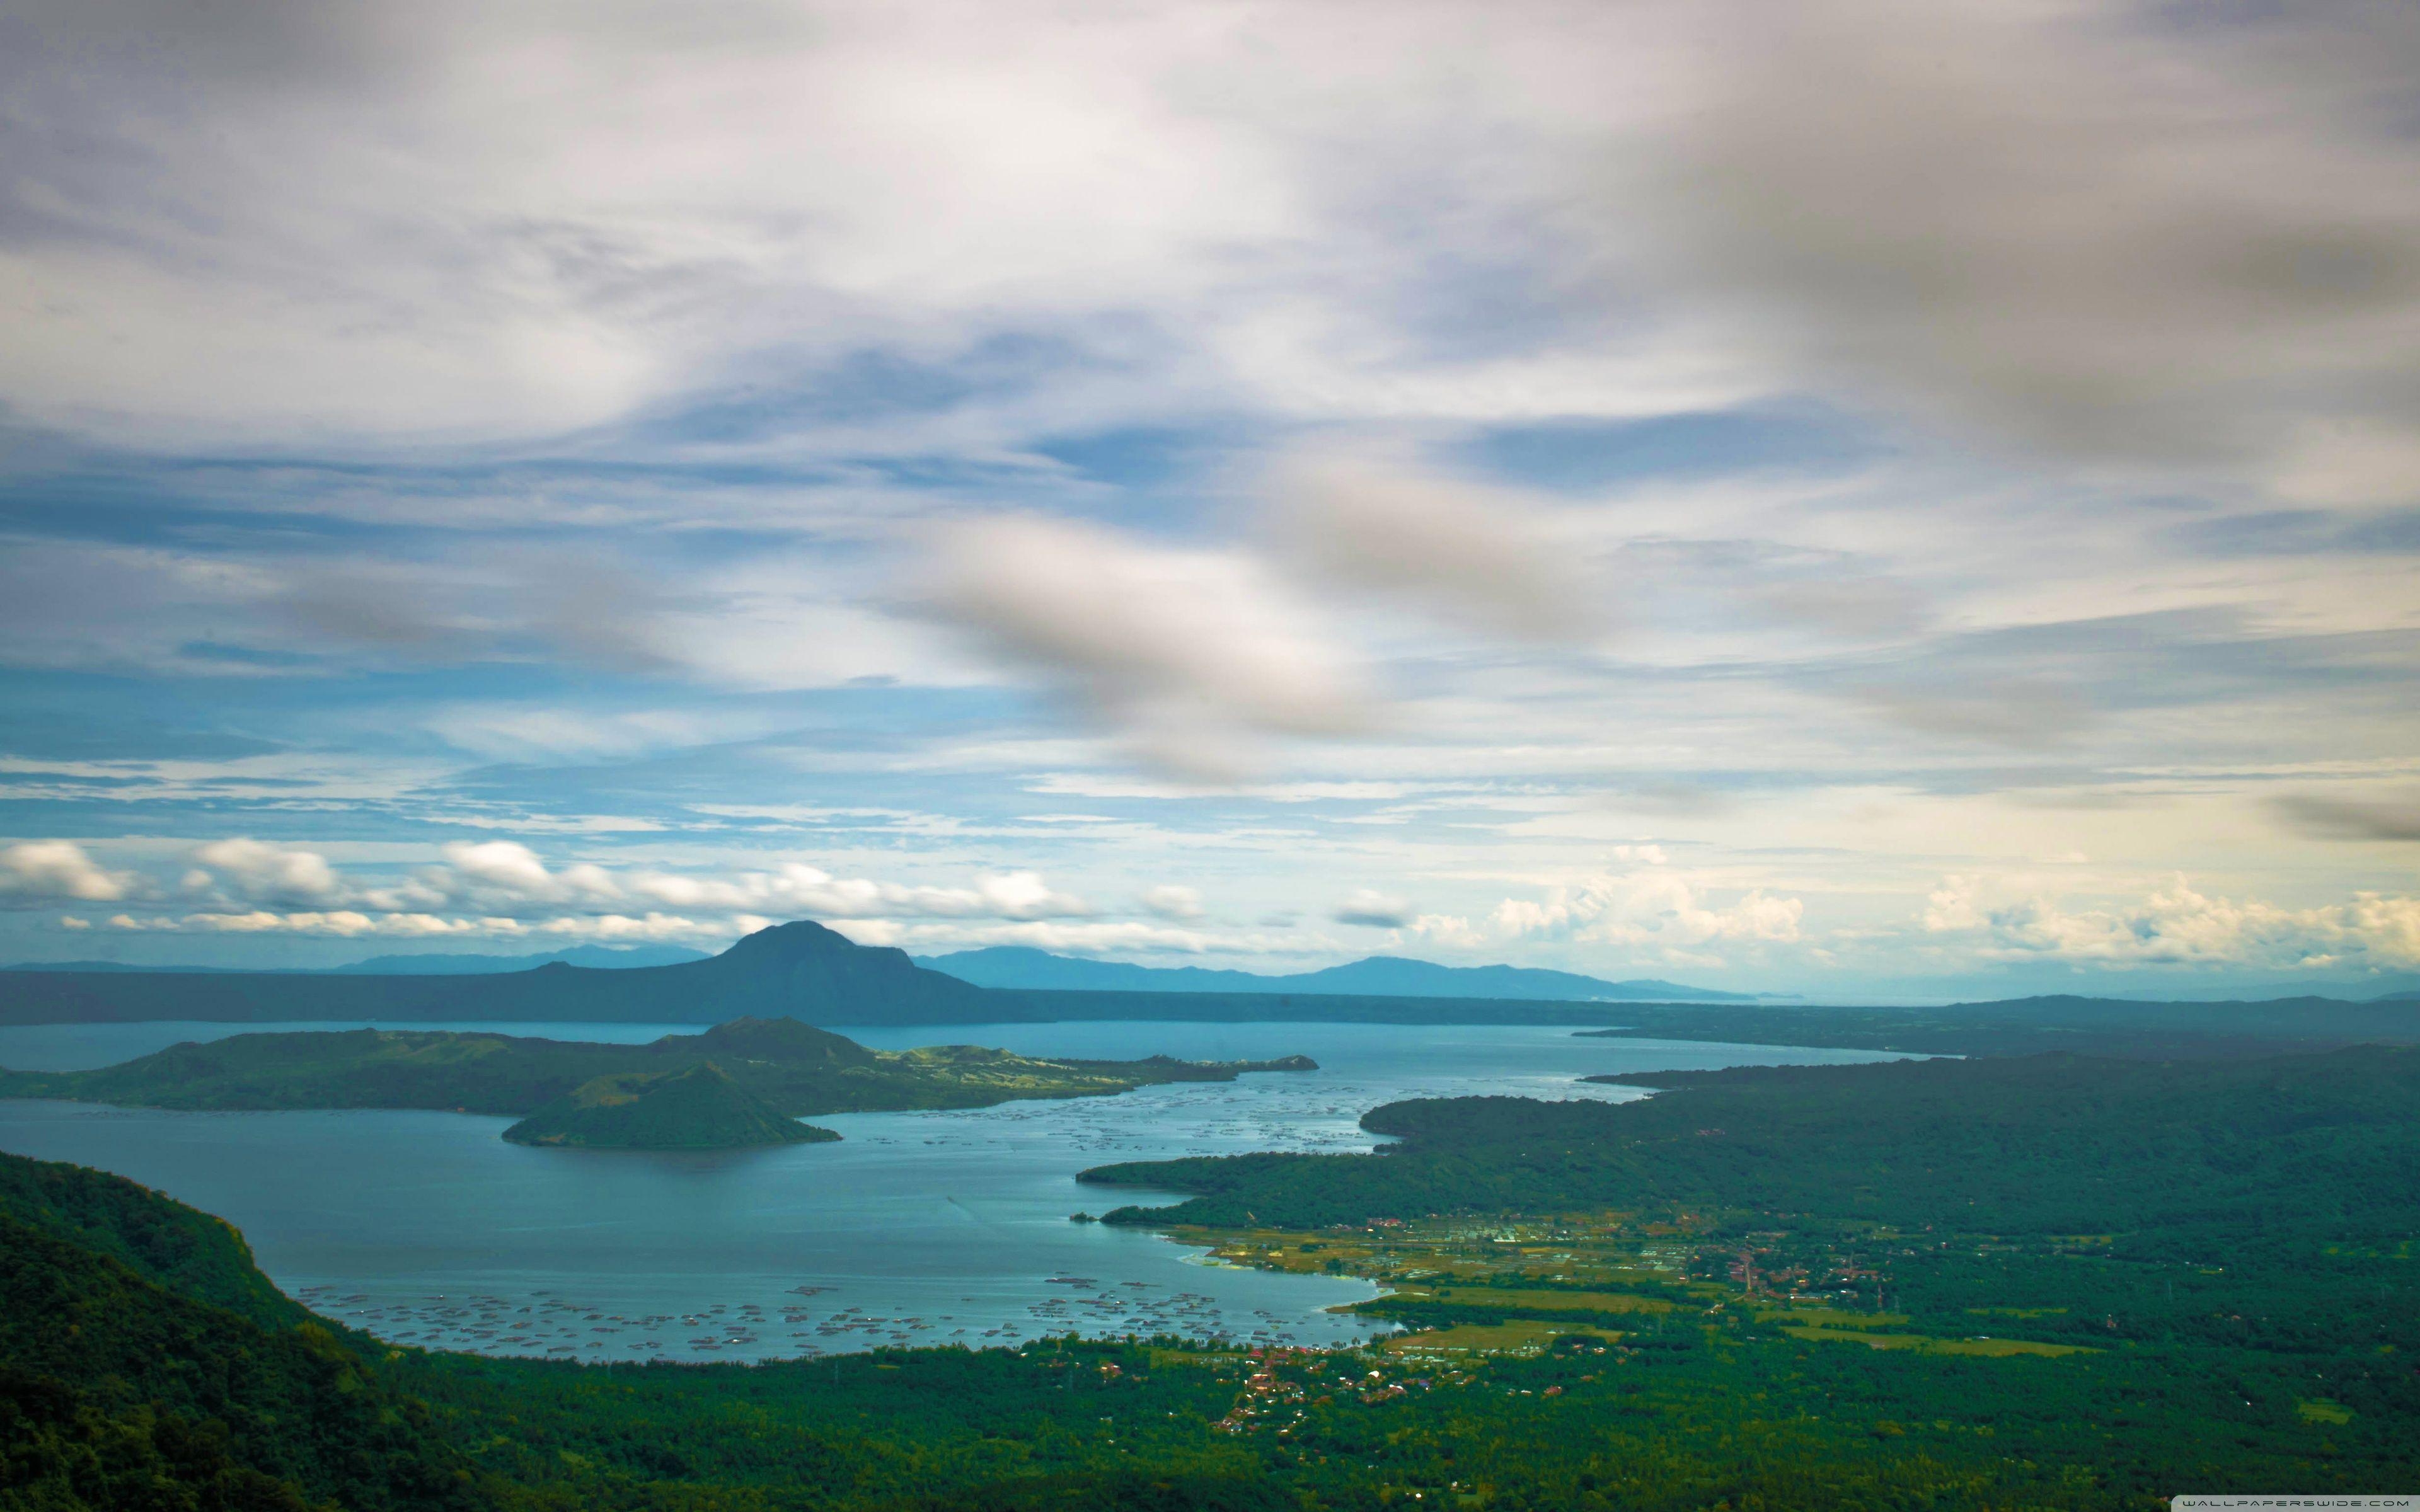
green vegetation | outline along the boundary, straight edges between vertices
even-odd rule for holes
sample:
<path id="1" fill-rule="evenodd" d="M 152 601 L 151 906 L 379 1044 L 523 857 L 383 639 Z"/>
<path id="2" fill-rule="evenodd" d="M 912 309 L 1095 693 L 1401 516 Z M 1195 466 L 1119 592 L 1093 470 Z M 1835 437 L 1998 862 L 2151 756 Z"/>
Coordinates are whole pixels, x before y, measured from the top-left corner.
<path id="1" fill-rule="evenodd" d="M 1915 1229 L 2014 1231 L 2066 1237 L 2129 1234 L 2128 1246 L 2204 1244 L 2206 1235 L 2294 1227 L 2310 1239 L 2355 1242 L 2420 1229 L 2420 1049 L 2371 1047 L 2316 1056 L 2162 1063 L 2065 1056 L 1656 1073 L 1594 1079 L 1676 1089 L 1635 1103 L 1478 1098 L 1397 1103 L 1371 1111 L 1362 1126 L 1404 1141 L 1374 1155 L 1254 1155 L 1112 1165 L 1084 1172 L 1083 1180 L 1201 1193 L 1171 1210 L 1119 1209 L 1107 1222 L 1314 1228 L 1391 1216 L 1698 1206 L 1833 1215 Z"/>
<path id="2" fill-rule="evenodd" d="M 2155 1509 L 2178 1492 L 2389 1492 L 2420 1484 L 2420 1326 L 2412 1270 L 2420 1227 L 2420 1054 L 2370 1053 L 2165 1066 L 2063 1057 L 1662 1076 L 1666 1095 L 1619 1106 L 1466 1099 L 1381 1108 L 1368 1121 L 1404 1140 L 1385 1154 L 1167 1163 L 1117 1176 L 1203 1194 L 1172 1212 L 1254 1213 L 1252 1227 L 1180 1229 L 1229 1263 L 1373 1275 L 1392 1288 L 1365 1308 L 1406 1328 L 1363 1350 L 1243 1350 L 1211 1340 L 1046 1341 L 1013 1350 L 923 1350 L 764 1365 L 584 1365 L 392 1350 L 292 1312 L 237 1311 L 265 1288 L 225 1227 L 113 1178 L 0 1156 L 0 1507 L 481 1507 L 505 1512 L 904 1512 L 908 1509 L 1654 1509 L 1750 1512 Z"/>
<path id="3" fill-rule="evenodd" d="M 735 1083 L 715 1062 L 706 1061 L 680 1071 L 607 1075 L 584 1084 L 504 1131 L 502 1137 L 516 1143 L 576 1148 L 679 1149 L 722 1149 L 835 1140 L 838 1134 L 784 1118 L 770 1104 Z"/>
<path id="4" fill-rule="evenodd" d="M 0 1217 L 91 1251 L 184 1295 L 230 1311 L 271 1328 L 287 1328 L 311 1319 L 308 1311 L 277 1290 L 256 1267 L 250 1248 L 239 1232 L 225 1221 L 160 1196 L 132 1180 L 70 1165 L 0 1156 Z"/>
<path id="5" fill-rule="evenodd" d="M 49 1205 L 0 1211 L 0 1507 L 211 1509 L 466 1508 L 483 1505 L 471 1467 L 444 1441 L 427 1408 L 407 1396 L 344 1335 L 295 1307 L 236 1310 L 209 1298 L 216 1290 L 249 1304 L 268 1285 L 255 1271 L 238 1280 L 225 1271 L 232 1233 L 221 1223 L 101 1174 L 0 1157 L 9 1191 L 48 1193 Z"/>
<path id="6" fill-rule="evenodd" d="M 1046 1060 L 968 1045 L 881 1052 L 791 1019 L 738 1019 L 696 1035 L 675 1035 L 640 1045 L 561 1041 L 484 1033 L 370 1030 L 243 1035 L 207 1043 L 185 1043 L 113 1068 L 56 1073 L 0 1072 L 0 1096 L 59 1099 L 191 1110 L 420 1108 L 528 1117 L 507 1138 L 606 1148 L 688 1148 L 793 1141 L 773 1123 L 829 1113 L 985 1106 L 1006 1101 L 1109 1095 L 1157 1083 L 1229 1079 L 1247 1072 L 1316 1069 L 1305 1057 L 1264 1062 L 1196 1063 L 1157 1057 L 1137 1061 Z M 799 1139 L 837 1138 L 828 1130 L 803 1129 Z M 709 1076 L 679 1076 L 711 1067 Z"/>

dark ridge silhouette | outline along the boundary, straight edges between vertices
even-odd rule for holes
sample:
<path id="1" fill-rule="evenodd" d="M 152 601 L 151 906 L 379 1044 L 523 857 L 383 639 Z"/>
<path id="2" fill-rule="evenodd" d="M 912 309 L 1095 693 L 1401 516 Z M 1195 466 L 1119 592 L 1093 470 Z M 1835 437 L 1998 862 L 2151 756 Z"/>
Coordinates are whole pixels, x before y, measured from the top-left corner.
<path id="1" fill-rule="evenodd" d="M 1408 958 L 1378 956 L 1311 972 L 1275 975 L 1193 966 L 1158 966 L 1067 957 L 1026 947 L 993 947 L 918 959 L 918 964 L 985 987 L 1031 990 L 1305 995 L 1504 1000 L 1753 1002 L 1759 995 L 1712 991 L 1654 980 L 1608 980 L 1562 971 L 1508 965 L 1451 966 Z"/>
<path id="2" fill-rule="evenodd" d="M 553 962 L 526 971 L 474 976 L 23 971 L 0 974 L 0 1024 L 186 1020 L 227 1022 L 308 1022 L 366 1020 L 721 1022 L 743 1016 L 800 1018 L 812 1023 L 866 1025 L 980 1022 L 1000 1012 L 981 990 L 949 976 L 922 969 L 896 949 L 859 946 L 819 924 L 799 920 L 756 932 L 713 958 L 662 966 L 588 968 Z"/>

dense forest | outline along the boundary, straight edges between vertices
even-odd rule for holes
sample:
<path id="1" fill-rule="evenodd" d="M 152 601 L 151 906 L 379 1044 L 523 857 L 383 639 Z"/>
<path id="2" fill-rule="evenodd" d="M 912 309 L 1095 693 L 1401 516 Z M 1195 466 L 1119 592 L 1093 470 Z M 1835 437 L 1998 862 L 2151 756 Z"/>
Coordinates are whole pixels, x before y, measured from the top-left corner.
<path id="1" fill-rule="evenodd" d="M 894 1351 L 764 1365 L 588 1365 L 432 1353 L 387 1345 L 311 1318 L 261 1279 L 231 1228 L 112 1176 L 0 1156 L 0 1507 L 647 1509 L 1176 1508 L 2152 1508 L 2178 1491 L 2396 1490 L 2420 1483 L 2420 1325 L 2413 1288 L 2420 1055 L 2373 1052 L 2259 1061 L 2098 1062 L 2071 1057 L 1657 1075 L 1663 1096 L 1619 1105 L 1479 1099 L 1392 1104 L 1369 1121 L 1402 1141 L 1383 1155 L 1233 1159 L 1109 1173 L 1241 1206 L 1234 1252 L 1293 1266 L 1420 1265 L 1373 1308 L 1420 1329 L 1355 1351 L 1249 1350 L 1214 1340 L 1042 1341 L 1013 1350 Z M 1450 1350 L 1450 1341 L 1538 1328 L 1533 1347 Z"/>
<path id="2" fill-rule="evenodd" d="M 2420 1230 L 2420 1049 L 2369 1047 L 2313 1056 L 2170 1062 L 2056 1056 L 1643 1073 L 1590 1080 L 1675 1088 L 1666 1095 L 1623 1103 L 1476 1098 L 1392 1103 L 1364 1116 L 1363 1128 L 1403 1140 L 1372 1155 L 1253 1155 L 1109 1165 L 1084 1172 L 1082 1180 L 1202 1193 L 1176 1209 L 1115 1211 L 1109 1222 L 1313 1227 L 1444 1213 L 1687 1204 L 1832 1213 L 1902 1226 L 2092 1233 L 2287 1222 L 2342 1236 Z"/>

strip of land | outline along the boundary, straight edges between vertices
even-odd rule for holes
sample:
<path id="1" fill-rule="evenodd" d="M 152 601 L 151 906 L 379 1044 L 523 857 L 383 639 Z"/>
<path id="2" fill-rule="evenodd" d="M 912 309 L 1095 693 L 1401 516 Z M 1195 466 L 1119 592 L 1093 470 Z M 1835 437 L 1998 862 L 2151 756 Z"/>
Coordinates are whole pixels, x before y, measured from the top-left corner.
<path id="1" fill-rule="evenodd" d="M 1164 1057 L 1130 1061 L 1045 1059 L 962 1044 L 886 1053 L 790 1019 L 739 1019 L 695 1035 L 672 1035 L 642 1045 L 566 1041 L 490 1033 L 367 1029 L 241 1035 L 205 1043 L 184 1043 L 115 1067 L 67 1072 L 0 1072 L 0 1095 L 189 1110 L 240 1111 L 350 1108 L 432 1109 L 526 1118 L 505 1135 L 520 1142 L 614 1148 L 706 1148 L 836 1138 L 829 1130 L 789 1133 L 783 1121 L 833 1113 L 979 1107 L 1017 1100 L 1111 1095 L 1152 1084 L 1231 1079 L 1247 1072 L 1316 1070 L 1306 1057 L 1257 1062 L 1189 1062 Z"/>

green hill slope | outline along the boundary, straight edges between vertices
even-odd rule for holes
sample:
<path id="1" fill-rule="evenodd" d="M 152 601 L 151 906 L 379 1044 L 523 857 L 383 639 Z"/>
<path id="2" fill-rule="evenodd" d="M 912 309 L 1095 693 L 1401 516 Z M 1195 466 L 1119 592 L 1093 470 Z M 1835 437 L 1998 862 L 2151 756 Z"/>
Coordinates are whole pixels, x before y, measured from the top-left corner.
<path id="1" fill-rule="evenodd" d="M 447 1512 L 488 1504 L 459 1458 L 441 1443 L 425 1408 L 396 1392 L 372 1366 L 295 1304 L 264 1310 L 259 1298 L 276 1295 L 227 1226 L 104 1174 L 0 1154 L 0 1506 L 30 1509 L 140 1508 L 170 1512 L 282 1512 L 333 1506 L 365 1512 Z"/>
<path id="2" fill-rule="evenodd" d="M 711 1149 L 829 1141 L 840 1135 L 785 1118 L 764 1101 L 736 1084 L 710 1060 L 678 1072 L 602 1076 L 585 1084 L 504 1131 L 503 1137 L 514 1143 L 577 1148 L 626 1149 Z"/>
<path id="3" fill-rule="evenodd" d="M 124 1178 L 61 1163 L 40 1162 L 0 1156 L 0 1215 L 95 1250 L 152 1281 L 240 1314 L 267 1327 L 287 1328 L 307 1320 L 311 1314 L 279 1291 L 256 1270 L 249 1245 L 233 1227 L 222 1219 L 178 1203 Z"/>

